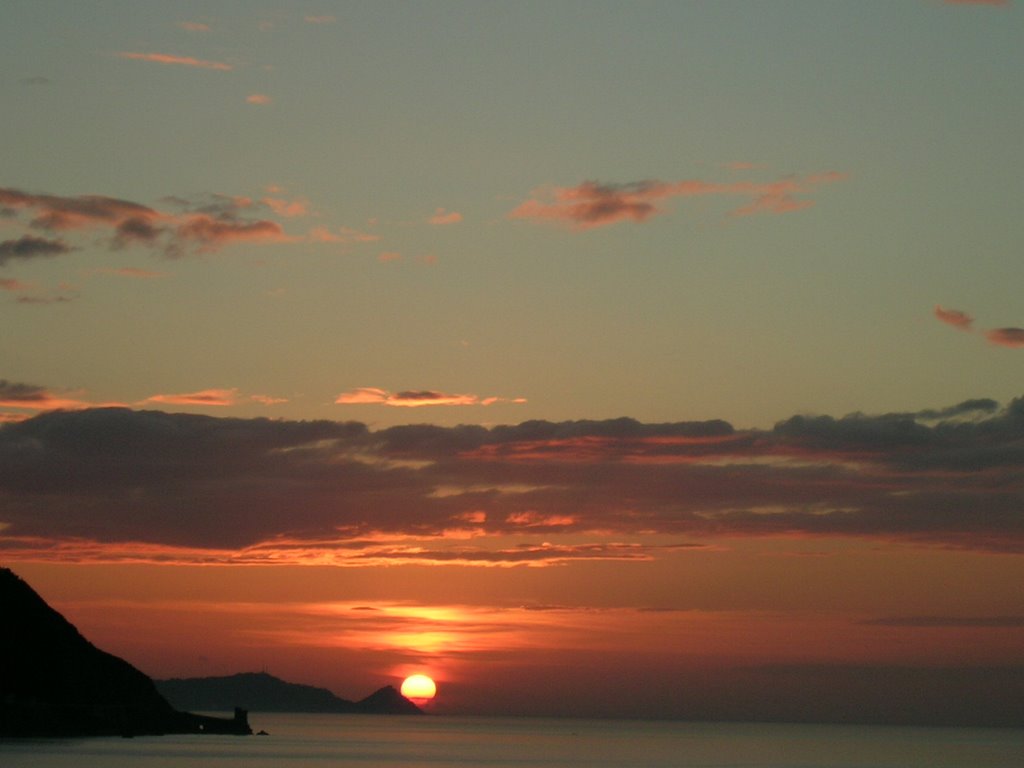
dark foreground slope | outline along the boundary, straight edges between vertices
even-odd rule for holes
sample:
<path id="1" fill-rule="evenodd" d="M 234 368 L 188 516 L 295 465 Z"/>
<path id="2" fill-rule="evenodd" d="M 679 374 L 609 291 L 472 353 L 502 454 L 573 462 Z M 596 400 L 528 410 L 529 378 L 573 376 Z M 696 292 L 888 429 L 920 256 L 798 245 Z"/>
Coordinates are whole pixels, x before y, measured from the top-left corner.
<path id="1" fill-rule="evenodd" d="M 10 569 L 0 568 L 0 737 L 31 737 L 189 733 L 251 733 L 243 711 L 232 720 L 205 717 L 176 711 L 158 692 L 152 680 L 123 660 L 96 648 Z"/>
<path id="2" fill-rule="evenodd" d="M 176 679 L 156 681 L 157 690 L 174 705 L 181 708 L 208 711 L 220 711 L 238 705 L 251 711 L 277 712 L 384 714 L 422 714 L 422 710 L 392 687 L 388 686 L 359 701 L 352 701 L 337 697 L 327 689 L 287 682 L 266 673 L 241 673 L 232 676 Z"/>

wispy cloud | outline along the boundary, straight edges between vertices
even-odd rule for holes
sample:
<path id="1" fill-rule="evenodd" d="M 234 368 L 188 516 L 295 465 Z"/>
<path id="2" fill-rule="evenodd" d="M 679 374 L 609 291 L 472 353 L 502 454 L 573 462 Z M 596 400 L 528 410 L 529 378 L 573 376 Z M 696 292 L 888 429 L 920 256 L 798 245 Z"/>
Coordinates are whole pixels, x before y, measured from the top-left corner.
<path id="1" fill-rule="evenodd" d="M 124 59 L 139 60 L 167 65 L 173 65 L 212 70 L 229 71 L 233 69 L 232 65 L 224 62 L 198 59 L 193 57 L 175 55 L 152 52 L 117 52 L 117 56 Z"/>
<path id="2" fill-rule="evenodd" d="M 994 344 L 1002 346 L 1018 348 L 1024 346 L 1024 328 L 1014 327 L 1005 327 L 990 330 L 985 332 L 986 338 Z"/>
<path id="3" fill-rule="evenodd" d="M 0 242 L 0 266 L 4 266 L 11 260 L 27 260 L 42 257 L 51 257 L 68 253 L 74 249 L 60 239 L 49 239 L 28 235 L 24 235 L 19 238 Z"/>
<path id="4" fill-rule="evenodd" d="M 1000 346 L 1015 348 L 1024 347 L 1024 329 L 1017 327 L 1002 327 L 979 332 L 991 343 Z M 942 322 L 969 332 L 974 332 L 973 326 L 974 318 L 962 311 L 950 309 L 945 309 L 937 305 L 934 310 L 935 316 Z"/>
<path id="5" fill-rule="evenodd" d="M 447 225 L 459 223 L 463 221 L 463 215 L 456 211 L 448 211 L 440 206 L 429 219 L 429 223 L 433 225 Z"/>
<path id="6" fill-rule="evenodd" d="M 946 309 L 936 304 L 934 309 L 934 313 L 937 319 L 949 325 L 965 330 L 972 330 L 972 326 L 974 319 L 966 313 L 955 309 Z"/>
<path id="7" fill-rule="evenodd" d="M 268 95 L 260 93 L 254 93 L 246 97 L 246 102 L 250 104 L 259 105 L 266 105 L 272 103 L 272 98 Z"/>
<path id="8" fill-rule="evenodd" d="M 61 409 L 82 409 L 94 407 L 100 404 L 87 402 L 72 394 L 57 394 L 41 386 L 0 379 L 0 407 L 4 407 L 29 410 L 37 412 Z"/>
<path id="9" fill-rule="evenodd" d="M 845 175 L 836 171 L 802 177 L 789 177 L 768 183 L 746 181 L 722 183 L 691 180 L 668 182 L 654 180 L 609 184 L 587 181 L 575 187 L 557 187 L 539 190 L 509 213 L 507 218 L 562 223 L 580 231 L 627 221 L 641 223 L 665 211 L 659 207 L 660 201 L 678 197 L 722 196 L 748 198 L 750 202 L 730 212 L 730 216 L 743 216 L 761 213 L 788 213 L 814 206 L 814 201 L 803 197 L 815 187 L 845 179 Z"/>
<path id="10" fill-rule="evenodd" d="M 183 21 L 179 22 L 175 25 L 184 30 L 192 32 L 207 32 L 211 31 L 211 27 L 208 24 L 200 22 Z"/>
<path id="11" fill-rule="evenodd" d="M 238 393 L 238 389 L 232 388 L 230 389 L 208 389 L 189 393 L 173 394 L 156 394 L 145 399 L 141 404 L 189 405 L 196 406 L 210 406 L 221 407 L 232 406 L 236 404 Z"/>
<path id="12" fill-rule="evenodd" d="M 346 405 L 384 405 L 396 407 L 491 405 L 498 403 L 514 403 L 519 404 L 527 402 L 524 398 L 481 397 L 473 394 L 452 394 L 429 390 L 410 390 L 394 393 L 379 388 L 365 387 L 351 390 L 338 395 L 334 403 Z"/>
<path id="13" fill-rule="evenodd" d="M 99 229 L 108 232 L 107 246 L 112 249 L 138 246 L 155 249 L 167 256 L 177 257 L 194 252 L 209 252 L 234 242 L 290 242 L 280 223 L 254 214 L 278 212 L 285 216 L 298 215 L 298 203 L 269 198 L 259 202 L 243 197 L 214 196 L 210 201 L 196 202 L 174 199 L 170 201 L 179 211 L 162 211 L 140 203 L 99 195 L 66 196 L 30 193 L 10 188 L 0 188 L 0 205 L 17 215 L 28 214 L 28 229 L 54 234 Z M 63 240 L 27 234 L 0 244 L 0 266 L 11 259 L 61 255 L 74 249 Z"/>

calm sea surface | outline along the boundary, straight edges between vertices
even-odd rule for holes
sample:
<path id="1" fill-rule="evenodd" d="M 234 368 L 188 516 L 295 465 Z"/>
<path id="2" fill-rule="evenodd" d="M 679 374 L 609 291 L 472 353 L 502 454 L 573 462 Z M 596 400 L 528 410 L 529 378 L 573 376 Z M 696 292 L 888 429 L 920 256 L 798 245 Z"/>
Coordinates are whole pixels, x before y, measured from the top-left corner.
<path id="1" fill-rule="evenodd" d="M 147 768 L 216 766 L 246 768 L 287 768 L 344 765 L 392 768 L 485 766 L 491 768 L 574 766 L 604 766 L 706 768 L 1020 768 L 1024 763 L 1024 730 L 732 724 L 496 718 L 345 716 L 254 713 L 250 718 L 255 729 L 265 729 L 272 735 L 260 737 L 189 736 L 0 742 L 0 765 L 4 768 Z"/>

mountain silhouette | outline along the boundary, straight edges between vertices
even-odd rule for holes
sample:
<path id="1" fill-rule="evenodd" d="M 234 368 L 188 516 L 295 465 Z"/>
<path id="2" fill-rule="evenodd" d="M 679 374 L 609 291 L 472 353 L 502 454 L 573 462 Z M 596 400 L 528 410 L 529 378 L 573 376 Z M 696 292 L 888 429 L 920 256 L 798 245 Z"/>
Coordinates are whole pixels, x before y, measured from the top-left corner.
<path id="1" fill-rule="evenodd" d="M 180 678 L 156 681 L 157 689 L 166 699 L 179 708 L 207 711 L 220 711 L 238 705 L 250 711 L 365 714 L 422 714 L 422 710 L 391 686 L 383 687 L 361 701 L 352 701 L 337 697 L 327 689 L 287 682 L 264 672 L 256 673 L 242 673 L 224 677 Z"/>
<path id="2" fill-rule="evenodd" d="M 157 690 L 152 680 L 127 662 L 95 647 L 9 568 L 0 569 L 0 737 L 31 737 L 189 733 L 251 733 L 245 712 L 237 709 L 235 719 L 212 718 L 175 710 Z"/>

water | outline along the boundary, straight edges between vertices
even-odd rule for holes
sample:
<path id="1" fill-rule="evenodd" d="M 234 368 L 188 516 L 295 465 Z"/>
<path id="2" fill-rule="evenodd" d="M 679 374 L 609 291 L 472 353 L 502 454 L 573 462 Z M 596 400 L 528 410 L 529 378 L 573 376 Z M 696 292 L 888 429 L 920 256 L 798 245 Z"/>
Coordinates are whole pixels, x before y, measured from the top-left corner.
<path id="1" fill-rule="evenodd" d="M 473 766 L 492 768 L 616 767 L 643 768 L 973 768 L 1020 768 L 1024 763 L 1024 729 L 923 728 L 754 724 L 734 724 L 510 718 L 409 717 L 276 714 L 252 714 L 250 719 L 256 729 L 267 729 L 270 737 L 180 736 L 0 742 L 0 767 L 11 768 L 196 768 L 214 765 L 226 768 L 313 768 L 317 766 L 362 766 L 366 768 L 451 768 Z"/>

